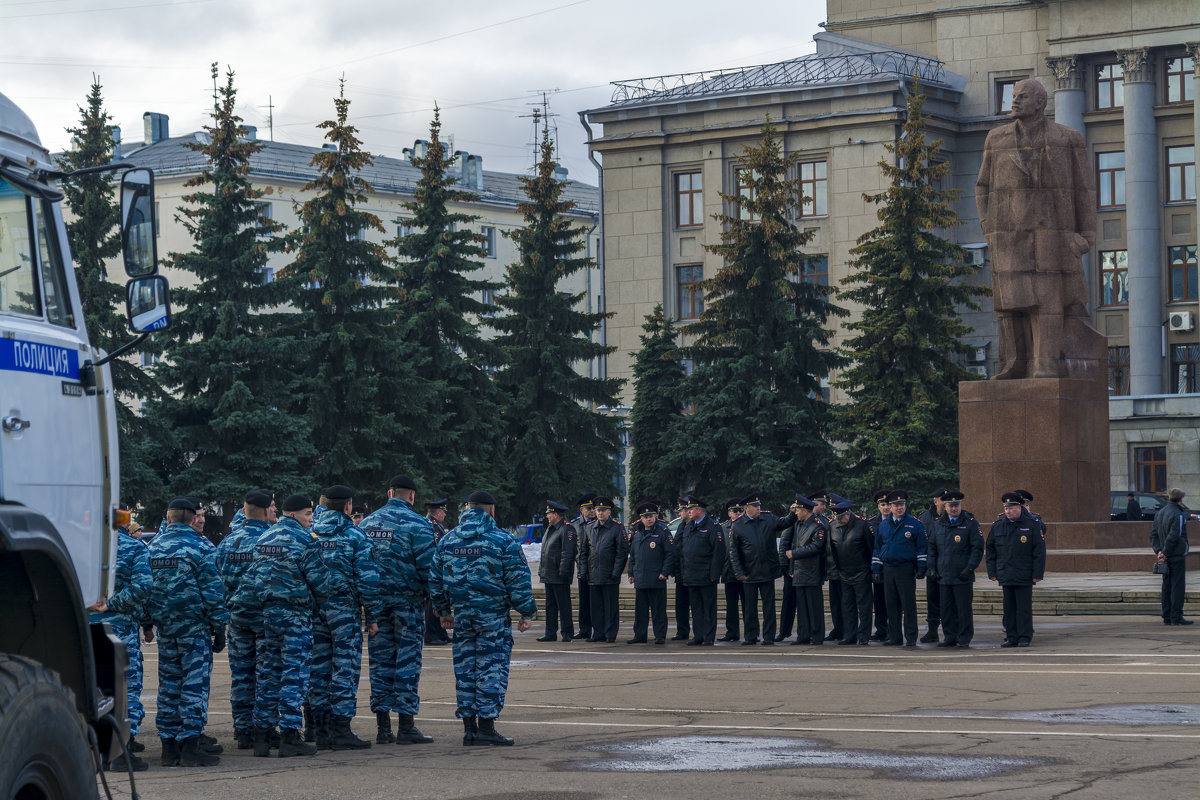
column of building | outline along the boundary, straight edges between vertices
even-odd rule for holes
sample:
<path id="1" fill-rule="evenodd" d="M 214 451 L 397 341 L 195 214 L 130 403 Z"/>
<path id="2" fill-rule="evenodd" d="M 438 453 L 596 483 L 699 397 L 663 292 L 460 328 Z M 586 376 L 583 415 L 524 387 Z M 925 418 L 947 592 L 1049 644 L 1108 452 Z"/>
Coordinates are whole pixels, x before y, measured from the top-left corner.
<path id="1" fill-rule="evenodd" d="M 1083 116 L 1085 107 L 1084 74 L 1077 56 L 1064 56 L 1049 58 L 1045 60 L 1055 77 L 1054 106 L 1055 122 L 1077 130 L 1086 136 Z"/>
<path id="2" fill-rule="evenodd" d="M 1187 54 L 1193 61 L 1193 138 L 1194 152 L 1200 153 L 1200 42 L 1190 42 L 1185 44 Z M 1200 186 L 1200 159 L 1192 158 L 1196 163 L 1194 167 L 1194 186 Z M 1197 237 L 1196 241 L 1200 244 L 1200 200 L 1198 202 L 1195 220 Z M 1173 374 L 1170 381 L 1174 381 Z M 1169 389 L 1174 389 L 1173 384 Z"/>
<path id="3" fill-rule="evenodd" d="M 1128 257 L 1128 302 L 1130 357 L 1130 390 L 1133 395 L 1159 394 L 1163 391 L 1162 350 L 1162 320 L 1160 230 L 1161 203 L 1160 199 L 1158 145 L 1154 108 L 1156 92 L 1153 67 L 1148 47 L 1117 50 L 1123 68 L 1126 214 L 1126 234 Z"/>

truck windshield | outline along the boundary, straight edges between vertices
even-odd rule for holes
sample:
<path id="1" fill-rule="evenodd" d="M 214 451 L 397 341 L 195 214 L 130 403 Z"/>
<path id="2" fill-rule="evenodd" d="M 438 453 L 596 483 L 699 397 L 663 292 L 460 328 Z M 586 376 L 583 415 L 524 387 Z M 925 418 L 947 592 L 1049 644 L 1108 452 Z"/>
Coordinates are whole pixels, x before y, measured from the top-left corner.
<path id="1" fill-rule="evenodd" d="M 65 327 L 75 327 L 62 255 L 63 251 L 58 241 L 54 204 L 45 199 L 30 196 L 0 177 L 0 313 L 13 313 L 40 317 L 44 313 L 50 323 Z"/>

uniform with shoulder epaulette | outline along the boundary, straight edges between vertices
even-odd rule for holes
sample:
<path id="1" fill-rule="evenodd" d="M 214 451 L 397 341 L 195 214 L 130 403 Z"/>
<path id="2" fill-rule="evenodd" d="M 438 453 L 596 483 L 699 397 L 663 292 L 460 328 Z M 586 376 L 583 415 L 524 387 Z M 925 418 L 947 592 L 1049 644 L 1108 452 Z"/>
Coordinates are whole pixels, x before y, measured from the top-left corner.
<path id="1" fill-rule="evenodd" d="M 873 533 L 867 521 L 852 512 L 850 500 L 844 500 L 833 507 L 835 516 L 830 528 L 829 540 L 830 568 L 837 572 L 842 588 L 842 613 L 844 628 L 839 644 L 848 645 L 854 644 L 869 645 L 872 617 L 872 598 L 871 561 L 873 549 Z"/>
<path id="2" fill-rule="evenodd" d="M 797 635 L 793 644 L 822 645 L 825 637 L 823 600 L 821 588 L 826 576 L 825 561 L 828 533 L 827 525 L 824 517 L 813 512 L 816 504 L 812 499 L 797 494 L 792 512 L 785 519 L 791 521 L 791 525 L 783 532 L 778 548 L 778 554 L 781 570 L 791 577 L 796 600 L 796 621 Z"/>
<path id="3" fill-rule="evenodd" d="M 688 592 L 693 622 L 692 637 L 686 643 L 690 646 L 711 646 L 715 644 L 716 620 L 716 585 L 723 569 L 727 555 L 724 531 L 707 511 L 707 503 L 694 496 L 688 496 L 687 501 L 691 514 L 704 513 L 702 517 L 685 522 L 677 533 L 667 566 L 670 573 L 678 576 L 678 585 Z"/>
<path id="4" fill-rule="evenodd" d="M 726 560 L 721 576 L 726 604 L 725 615 L 725 634 L 717 640 L 721 641 L 738 641 L 740 637 L 742 610 L 744 605 L 744 592 L 743 585 L 734 574 L 730 550 L 731 538 L 730 534 L 733 523 L 742 513 L 741 498 L 733 498 L 725 502 L 723 510 L 728 517 L 719 524 L 723 532 L 726 549 Z"/>
<path id="5" fill-rule="evenodd" d="M 945 637 L 938 647 L 968 647 L 974 635 L 972 604 L 975 572 L 983 557 L 985 546 L 979 523 L 971 513 L 962 510 L 961 503 L 964 496 L 961 492 L 952 491 L 943 494 L 944 511 L 936 520 L 928 542 L 929 570 L 940 585 L 941 621 Z"/>
<path id="6" fill-rule="evenodd" d="M 543 642 L 555 642 L 561 632 L 562 641 L 569 642 L 574 638 L 574 623 L 571 605 L 570 588 L 573 580 L 578 546 L 578 540 L 575 527 L 565 521 L 566 506 L 551 500 L 547 500 L 547 528 L 542 537 L 542 547 L 539 562 L 539 577 L 546 591 L 545 634 L 537 640 Z M 550 524 L 549 519 L 552 514 L 558 522 Z"/>
<path id="7" fill-rule="evenodd" d="M 641 517 L 630 528 L 628 568 L 629 582 L 635 587 L 635 612 L 631 644 L 647 642 L 648 626 L 652 620 L 655 644 L 664 644 L 667 628 L 666 603 L 666 577 L 668 569 L 669 552 L 672 546 L 670 533 L 666 524 L 656 518 Z M 657 504 L 644 503 L 637 507 L 637 513 L 657 514 Z"/>

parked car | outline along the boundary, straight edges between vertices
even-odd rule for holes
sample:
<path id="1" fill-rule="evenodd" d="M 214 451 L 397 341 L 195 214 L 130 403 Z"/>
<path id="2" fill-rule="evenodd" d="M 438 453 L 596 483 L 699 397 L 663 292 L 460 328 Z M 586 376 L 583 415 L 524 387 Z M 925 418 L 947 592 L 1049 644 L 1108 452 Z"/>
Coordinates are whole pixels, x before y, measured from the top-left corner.
<path id="1" fill-rule="evenodd" d="M 1142 521 L 1152 521 L 1157 513 L 1168 501 L 1166 494 L 1134 492 L 1134 496 L 1142 510 Z M 1127 519 L 1128 492 L 1110 492 L 1111 505 L 1110 512 L 1112 521 L 1122 521 Z M 1188 509 L 1187 504 L 1180 504 L 1186 513 L 1186 519 L 1191 520 L 1200 519 L 1200 512 Z"/>

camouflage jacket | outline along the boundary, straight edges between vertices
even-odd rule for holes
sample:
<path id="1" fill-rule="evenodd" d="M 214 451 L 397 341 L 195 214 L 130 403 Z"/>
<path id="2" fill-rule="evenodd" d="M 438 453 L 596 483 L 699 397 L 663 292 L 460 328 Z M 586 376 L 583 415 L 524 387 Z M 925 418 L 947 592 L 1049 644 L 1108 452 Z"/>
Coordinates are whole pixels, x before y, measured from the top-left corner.
<path id="1" fill-rule="evenodd" d="M 263 609 L 281 607 L 304 611 L 314 610 L 331 595 L 333 588 L 329 574 L 320 561 L 317 541 L 309 531 L 293 518 L 284 516 L 260 536 L 255 547 L 255 557 L 248 574 Z"/>
<path id="2" fill-rule="evenodd" d="M 433 529 L 428 519 L 417 513 L 408 502 L 398 498 L 392 498 L 384 506 L 365 518 L 359 525 L 372 544 L 372 554 L 379 571 L 379 600 L 382 608 L 422 606 L 429 590 L 429 573 L 434 551 Z"/>
<path id="3" fill-rule="evenodd" d="M 262 620 L 262 608 L 253 581 L 248 574 L 254 561 L 255 547 L 261 535 L 270 527 L 266 521 L 248 520 L 243 516 L 240 521 L 235 521 L 230 534 L 225 537 L 217 547 L 216 564 L 224 586 L 232 624 L 243 626 L 258 626 Z"/>
<path id="4" fill-rule="evenodd" d="M 107 611 L 91 614 L 91 621 L 130 624 L 138 624 L 146 615 L 146 604 L 152 593 L 154 584 L 149 564 L 148 547 L 122 529 L 118 529 L 118 537 L 114 593 L 107 601 Z"/>
<path id="5" fill-rule="evenodd" d="M 483 510 L 471 508 L 462 515 L 458 526 L 444 535 L 434 556 L 430 577 L 430 586 L 434 606 L 441 617 L 452 612 L 458 620 L 485 620 L 507 617 L 510 609 L 516 609 L 523 618 L 532 618 L 538 609 L 531 590 L 531 573 L 520 546 L 510 534 L 498 528 L 494 520 Z"/>
<path id="6" fill-rule="evenodd" d="M 312 531 L 316 538 L 320 560 L 331 581 L 330 603 L 357 608 L 361 604 L 366 610 L 368 623 L 377 621 L 382 613 L 379 601 L 379 571 L 372 557 L 372 544 L 364 533 L 342 512 L 325 509 L 314 523 Z"/>
<path id="7" fill-rule="evenodd" d="M 214 631 L 226 623 L 229 615 L 224 602 L 224 592 L 215 564 L 215 547 L 189 525 L 182 523 L 170 523 L 162 534 L 157 534 L 148 548 L 149 563 L 153 581 L 153 588 L 149 604 L 150 614 L 161 635 L 168 638 L 176 638 L 207 630 Z"/>

